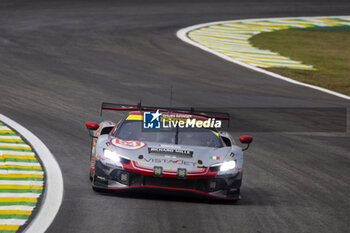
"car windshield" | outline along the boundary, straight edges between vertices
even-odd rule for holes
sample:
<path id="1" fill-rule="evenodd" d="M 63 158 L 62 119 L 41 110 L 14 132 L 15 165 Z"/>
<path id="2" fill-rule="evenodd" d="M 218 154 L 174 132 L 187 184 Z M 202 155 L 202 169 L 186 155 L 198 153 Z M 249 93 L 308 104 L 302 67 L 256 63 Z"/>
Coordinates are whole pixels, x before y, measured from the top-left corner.
<path id="1" fill-rule="evenodd" d="M 142 121 L 132 121 L 128 120 L 123 122 L 121 126 L 114 132 L 114 136 L 121 139 L 126 140 L 144 141 L 174 144 L 185 145 L 199 146 L 212 147 L 222 147 L 223 144 L 219 136 L 218 132 L 212 129 L 202 128 L 178 128 L 150 130 L 144 129 L 142 127 Z"/>

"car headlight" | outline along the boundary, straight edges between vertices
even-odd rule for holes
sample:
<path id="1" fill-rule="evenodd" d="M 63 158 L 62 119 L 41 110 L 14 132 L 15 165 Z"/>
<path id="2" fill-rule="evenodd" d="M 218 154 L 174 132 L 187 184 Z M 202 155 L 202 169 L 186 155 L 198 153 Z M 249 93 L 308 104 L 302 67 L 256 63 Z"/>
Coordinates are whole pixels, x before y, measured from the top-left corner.
<path id="1" fill-rule="evenodd" d="M 111 162 L 115 165 L 117 165 L 121 166 L 121 158 L 115 151 L 107 150 L 109 149 L 104 149 L 103 153 L 103 157 L 108 160 L 110 160 L 105 162 L 109 163 Z"/>
<path id="2" fill-rule="evenodd" d="M 229 160 L 231 161 L 224 162 L 220 167 L 220 171 L 223 172 L 230 170 L 235 168 L 236 164 L 237 163 L 233 160 Z"/>

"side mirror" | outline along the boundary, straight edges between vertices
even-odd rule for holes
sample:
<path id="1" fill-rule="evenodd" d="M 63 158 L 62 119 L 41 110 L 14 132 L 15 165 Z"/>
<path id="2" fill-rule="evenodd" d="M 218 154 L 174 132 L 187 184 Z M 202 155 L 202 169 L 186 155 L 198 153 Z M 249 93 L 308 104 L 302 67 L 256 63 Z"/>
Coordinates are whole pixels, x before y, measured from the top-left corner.
<path id="1" fill-rule="evenodd" d="M 99 124 L 98 124 L 94 122 L 86 122 L 85 125 L 88 130 L 97 130 L 99 128 Z"/>
<path id="2" fill-rule="evenodd" d="M 248 149 L 250 144 L 253 140 L 253 137 L 249 136 L 242 136 L 240 137 L 239 138 L 240 142 L 243 144 L 248 144 L 246 148 L 242 149 L 244 151 Z"/>
<path id="3" fill-rule="evenodd" d="M 85 125 L 89 132 L 89 135 L 94 138 L 95 138 L 95 137 L 91 131 L 92 130 L 97 130 L 99 128 L 99 124 L 98 124 L 94 122 L 86 122 Z"/>

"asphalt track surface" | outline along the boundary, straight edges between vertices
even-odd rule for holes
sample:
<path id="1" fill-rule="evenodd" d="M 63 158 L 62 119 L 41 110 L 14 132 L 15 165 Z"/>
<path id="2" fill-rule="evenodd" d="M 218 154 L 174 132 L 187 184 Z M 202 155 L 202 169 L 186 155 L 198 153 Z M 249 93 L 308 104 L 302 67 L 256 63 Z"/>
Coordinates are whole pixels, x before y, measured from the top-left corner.
<path id="1" fill-rule="evenodd" d="M 283 107 L 350 107 L 350 102 L 318 91 L 294 85 L 232 64 L 180 41 L 175 35 L 178 29 L 195 24 L 221 20 L 267 17 L 332 15 L 350 15 L 350 1 L 273 1 L 163 1 L 96 1 L 1 0 L 0 8 L 0 111 L 29 129 L 43 141 L 56 157 L 62 169 L 65 187 L 63 205 L 48 232 L 260 232 L 350 232 L 350 198 L 350 138 L 349 133 L 253 133 L 255 141 L 245 155 L 244 176 L 242 191 L 243 198 L 239 204 L 212 203 L 194 198 L 143 195 L 121 196 L 97 194 L 92 191 L 88 180 L 90 140 L 84 127 L 84 121 L 100 121 L 99 110 L 101 101 L 135 103 L 141 100 L 148 105 L 169 105 L 169 85 L 173 85 L 173 104 L 180 106 Z M 104 118 L 117 120 L 122 115 L 117 113 L 107 113 Z"/>

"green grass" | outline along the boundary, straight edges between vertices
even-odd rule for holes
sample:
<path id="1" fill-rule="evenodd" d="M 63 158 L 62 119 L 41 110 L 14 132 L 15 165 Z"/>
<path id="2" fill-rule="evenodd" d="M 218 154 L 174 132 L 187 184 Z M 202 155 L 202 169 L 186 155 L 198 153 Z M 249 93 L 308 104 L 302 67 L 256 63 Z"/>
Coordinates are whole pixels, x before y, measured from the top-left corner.
<path id="1" fill-rule="evenodd" d="M 258 34 L 250 39 L 253 46 L 263 49 L 268 49 L 275 52 L 278 52 L 282 55 L 297 61 L 301 61 L 305 64 L 313 65 L 317 70 L 313 71 L 283 68 L 267 68 L 267 70 L 283 75 L 302 82 L 322 87 L 348 95 L 350 95 L 350 27 L 334 27 L 332 28 L 292 29 Z"/>

